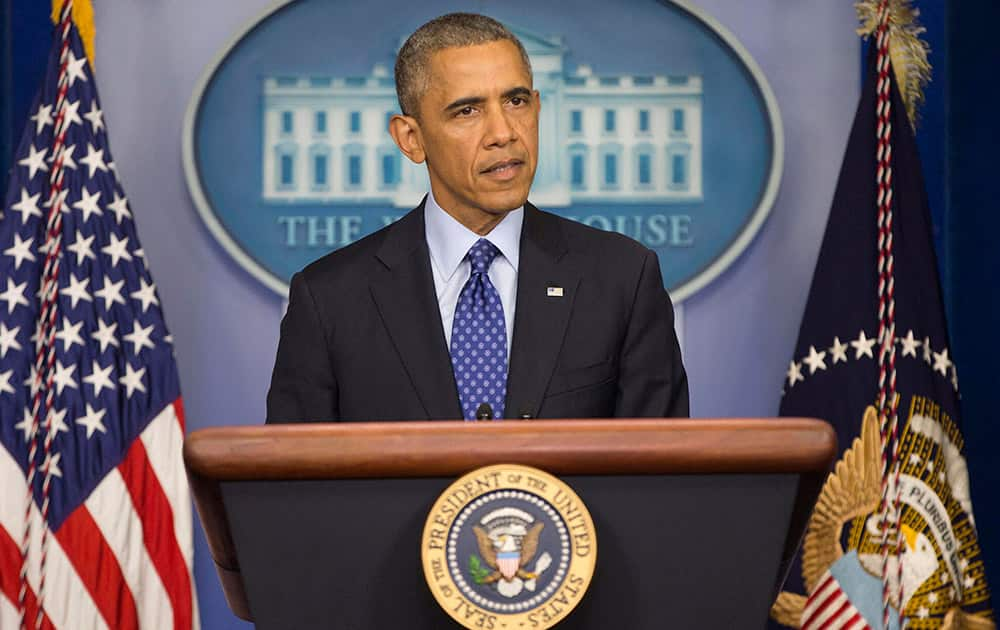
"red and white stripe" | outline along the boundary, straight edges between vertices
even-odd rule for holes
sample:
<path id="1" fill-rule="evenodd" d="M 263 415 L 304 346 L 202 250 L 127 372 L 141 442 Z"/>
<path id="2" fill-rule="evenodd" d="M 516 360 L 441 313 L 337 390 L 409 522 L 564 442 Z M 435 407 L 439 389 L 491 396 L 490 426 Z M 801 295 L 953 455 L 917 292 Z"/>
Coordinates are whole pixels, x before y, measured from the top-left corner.
<path id="1" fill-rule="evenodd" d="M 861 614 L 851 603 L 835 579 L 830 573 L 826 571 L 820 583 L 809 596 L 801 618 L 800 630 L 872 630 Z"/>
<path id="2" fill-rule="evenodd" d="M 46 572 L 48 585 L 45 595 L 44 613 L 53 628 L 109 628 L 99 612 L 58 538 L 50 535 Z M 0 567 L 17 567 L 20 563 L 20 550 L 15 542 L 25 526 L 21 492 L 26 492 L 27 488 L 22 471 L 6 449 L 0 447 L 0 478 L 4 479 L 5 492 L 0 493 Z M 42 526 L 41 515 L 36 505 L 31 511 L 31 536 L 28 547 L 27 593 L 25 598 L 26 618 L 34 622 L 37 605 L 36 595 L 39 588 Z M 9 628 L 17 628 L 21 622 L 17 609 L 20 581 L 14 571 L 2 570 L 0 574 L 1 599 L 7 600 L 14 609 L 15 623 Z"/>
<path id="3" fill-rule="evenodd" d="M 165 408 L 133 443 L 122 463 L 106 475 L 86 499 L 55 532 L 49 531 L 42 626 L 57 629 L 84 628 L 143 628 L 188 630 L 199 627 L 192 575 L 192 530 L 190 501 L 181 458 L 183 416 L 180 401 Z M 28 489 L 22 472 L 7 450 L 0 448 L 0 477 L 10 482 L 0 497 L 0 567 L 18 567 L 21 553 L 16 540 L 25 527 L 21 497 Z M 25 616 L 33 621 L 38 610 L 36 596 L 40 582 L 42 519 L 37 506 L 32 509 Z M 18 608 L 19 580 L 15 571 L 0 571 L 0 628 L 17 627 L 21 620 Z"/>

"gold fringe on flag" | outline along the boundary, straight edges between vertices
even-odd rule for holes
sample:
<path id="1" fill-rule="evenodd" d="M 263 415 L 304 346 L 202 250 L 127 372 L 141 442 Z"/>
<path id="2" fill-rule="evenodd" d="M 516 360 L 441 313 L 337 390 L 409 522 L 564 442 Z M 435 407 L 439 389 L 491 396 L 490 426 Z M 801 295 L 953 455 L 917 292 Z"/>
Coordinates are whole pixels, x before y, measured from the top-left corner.
<path id="1" fill-rule="evenodd" d="M 82 40 L 87 57 L 92 68 L 94 67 L 94 38 L 95 32 L 93 14 L 93 8 L 90 0 L 73 0 L 72 17 Z M 54 24 L 59 23 L 64 0 L 53 0 L 51 18 Z"/>
<path id="2" fill-rule="evenodd" d="M 909 0 L 889 0 L 889 48 L 890 58 L 900 93 L 906 107 L 911 126 L 916 127 L 919 107 L 924 101 L 923 89 L 931 77 L 931 67 L 928 61 L 929 45 L 919 37 L 927 30 L 918 24 L 919 9 L 912 7 Z M 880 0 L 860 0 L 855 6 L 860 24 L 857 33 L 864 37 L 872 36 L 878 28 Z"/>

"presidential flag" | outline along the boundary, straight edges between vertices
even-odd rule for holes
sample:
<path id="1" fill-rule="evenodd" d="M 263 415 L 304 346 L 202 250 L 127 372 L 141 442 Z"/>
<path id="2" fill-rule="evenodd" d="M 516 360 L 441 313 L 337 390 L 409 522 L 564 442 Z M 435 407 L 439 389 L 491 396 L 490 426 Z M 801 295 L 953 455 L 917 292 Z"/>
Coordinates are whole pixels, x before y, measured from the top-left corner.
<path id="1" fill-rule="evenodd" d="M 192 628 L 198 625 L 192 574 L 192 515 L 181 453 L 184 419 L 172 343 L 138 237 L 130 205 L 116 172 L 108 144 L 108 133 L 91 68 L 72 15 L 80 15 L 80 0 L 63 5 L 43 81 L 14 159 L 0 221 L 0 628 Z"/>
<path id="2" fill-rule="evenodd" d="M 772 617 L 785 626 L 800 628 L 994 628 L 989 591 L 977 537 L 961 431 L 958 375 L 949 346 L 925 192 L 907 105 L 920 81 L 908 75 L 898 82 L 889 60 L 914 60 L 904 71 L 920 66 L 922 45 L 906 3 L 884 1 L 863 6 L 878 25 L 870 51 L 866 79 L 840 175 L 796 347 L 785 378 L 780 416 L 816 416 L 833 422 L 843 453 L 823 488 L 803 542 L 801 562 L 772 609 Z"/>

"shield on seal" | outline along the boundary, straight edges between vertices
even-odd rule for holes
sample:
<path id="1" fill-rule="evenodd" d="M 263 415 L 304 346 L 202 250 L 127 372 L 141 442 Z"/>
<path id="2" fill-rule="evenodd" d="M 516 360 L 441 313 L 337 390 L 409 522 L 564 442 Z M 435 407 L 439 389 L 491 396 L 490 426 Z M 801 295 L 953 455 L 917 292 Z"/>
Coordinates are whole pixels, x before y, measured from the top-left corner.
<path id="1" fill-rule="evenodd" d="M 500 551 L 497 555 L 497 563 L 499 571 L 504 578 L 509 581 L 515 576 L 518 570 L 520 561 L 520 551 Z"/>

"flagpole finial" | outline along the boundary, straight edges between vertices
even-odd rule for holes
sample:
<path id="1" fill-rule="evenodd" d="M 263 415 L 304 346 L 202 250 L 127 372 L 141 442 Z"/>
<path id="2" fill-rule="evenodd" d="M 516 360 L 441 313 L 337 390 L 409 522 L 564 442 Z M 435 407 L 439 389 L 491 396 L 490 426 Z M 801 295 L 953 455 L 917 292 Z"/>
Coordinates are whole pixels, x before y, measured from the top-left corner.
<path id="1" fill-rule="evenodd" d="M 889 50 L 891 62 L 902 99 L 904 101 L 911 126 L 916 126 L 919 107 L 924 102 L 924 88 L 931 78 L 931 67 L 928 61 L 929 45 L 920 37 L 927 30 L 918 23 L 919 10 L 911 5 L 911 0 L 860 0 L 854 4 L 860 24 L 856 32 L 864 38 L 875 34 L 879 26 L 881 9 L 884 4 L 888 4 L 889 42 Z"/>
<path id="2" fill-rule="evenodd" d="M 85 51 L 91 67 L 94 67 L 94 41 L 95 33 L 92 0 L 72 0 L 72 17 L 84 46 Z M 62 10 L 65 0 L 52 0 L 52 11 L 51 18 L 54 24 L 59 24 Z"/>

